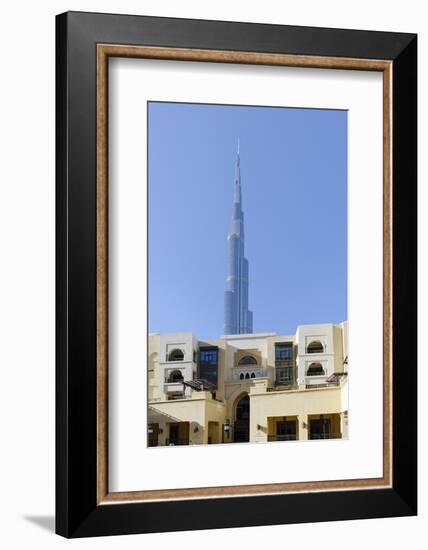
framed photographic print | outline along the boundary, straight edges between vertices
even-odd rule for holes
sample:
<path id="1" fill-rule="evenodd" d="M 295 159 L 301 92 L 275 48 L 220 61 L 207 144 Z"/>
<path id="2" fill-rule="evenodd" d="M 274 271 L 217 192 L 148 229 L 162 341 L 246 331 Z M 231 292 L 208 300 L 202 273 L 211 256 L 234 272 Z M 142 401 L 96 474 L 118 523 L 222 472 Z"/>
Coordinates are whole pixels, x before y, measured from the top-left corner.
<path id="1" fill-rule="evenodd" d="M 69 12 L 57 16 L 57 533 L 70 537 L 415 515 L 417 510 L 416 435 L 416 35 L 408 34 Z"/>

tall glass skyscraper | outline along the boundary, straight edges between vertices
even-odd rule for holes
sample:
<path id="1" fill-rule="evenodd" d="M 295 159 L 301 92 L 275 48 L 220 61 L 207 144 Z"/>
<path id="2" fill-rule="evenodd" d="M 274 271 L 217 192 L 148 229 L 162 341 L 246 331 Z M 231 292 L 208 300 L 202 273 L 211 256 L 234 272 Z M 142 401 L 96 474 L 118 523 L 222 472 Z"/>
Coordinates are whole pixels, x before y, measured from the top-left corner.
<path id="1" fill-rule="evenodd" d="M 248 290 L 249 268 L 248 260 L 245 258 L 244 251 L 245 240 L 244 233 L 244 215 L 242 209 L 242 196 L 241 183 L 239 143 L 238 141 L 237 162 L 236 160 L 233 206 L 231 225 L 229 234 L 227 238 L 227 275 L 225 296 L 224 335 L 237 334 L 247 334 L 253 332 L 253 314 L 248 308 Z"/>

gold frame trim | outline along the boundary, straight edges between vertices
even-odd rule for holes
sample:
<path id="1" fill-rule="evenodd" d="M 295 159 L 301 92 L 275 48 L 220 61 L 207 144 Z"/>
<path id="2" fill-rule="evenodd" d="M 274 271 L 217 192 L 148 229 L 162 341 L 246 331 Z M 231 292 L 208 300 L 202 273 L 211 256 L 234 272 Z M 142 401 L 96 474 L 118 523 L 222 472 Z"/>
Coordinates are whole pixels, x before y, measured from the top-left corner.
<path id="1" fill-rule="evenodd" d="M 110 503 L 231 497 L 267 494 L 383 488 L 392 487 L 392 273 L 392 62 L 381 60 L 245 52 L 156 47 L 98 44 L 97 51 L 97 231 L 97 505 L 105 505 Z M 109 57 L 125 57 L 172 60 L 249 64 L 373 71 L 383 72 L 383 358 L 383 377 L 384 381 L 383 396 L 383 477 L 379 478 L 309 482 L 264 484 L 233 486 L 121 492 L 109 492 L 108 487 L 108 61 Z"/>

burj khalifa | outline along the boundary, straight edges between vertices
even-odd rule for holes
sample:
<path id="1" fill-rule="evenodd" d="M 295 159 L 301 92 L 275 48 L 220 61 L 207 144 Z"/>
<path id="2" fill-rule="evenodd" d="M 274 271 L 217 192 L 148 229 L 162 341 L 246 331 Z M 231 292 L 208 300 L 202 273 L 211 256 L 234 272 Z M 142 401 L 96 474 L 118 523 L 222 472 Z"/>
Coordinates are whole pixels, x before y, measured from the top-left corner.
<path id="1" fill-rule="evenodd" d="M 227 273 L 224 312 L 224 335 L 239 334 L 248 334 L 253 332 L 253 313 L 248 308 L 249 264 L 244 251 L 245 242 L 244 229 L 244 214 L 242 210 L 242 193 L 241 184 L 240 161 L 239 140 L 238 142 L 237 159 L 235 169 L 235 176 L 232 219 L 229 233 L 227 239 Z"/>

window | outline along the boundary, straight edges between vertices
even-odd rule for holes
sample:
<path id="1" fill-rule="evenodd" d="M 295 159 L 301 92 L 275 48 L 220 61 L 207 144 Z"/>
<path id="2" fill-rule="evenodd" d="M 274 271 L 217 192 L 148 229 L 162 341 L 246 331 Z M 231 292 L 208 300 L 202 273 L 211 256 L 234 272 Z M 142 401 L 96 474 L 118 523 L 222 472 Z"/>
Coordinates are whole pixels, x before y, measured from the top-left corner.
<path id="1" fill-rule="evenodd" d="M 312 363 L 309 367 L 307 371 L 307 376 L 320 376 L 325 375 L 325 371 L 321 364 L 319 363 Z"/>
<path id="2" fill-rule="evenodd" d="M 293 346 L 292 342 L 285 342 L 283 343 L 276 343 L 275 346 L 275 360 L 278 361 L 291 361 L 293 358 Z"/>
<path id="3" fill-rule="evenodd" d="M 171 372 L 168 379 L 168 382 L 173 383 L 179 382 L 183 382 L 184 379 L 181 371 L 179 370 L 175 370 Z"/>
<path id="4" fill-rule="evenodd" d="M 249 379 L 250 377 L 249 373 L 247 372 L 245 376 L 245 379 Z"/>
<path id="5" fill-rule="evenodd" d="M 322 353 L 324 352 L 324 348 L 323 344 L 319 341 L 312 341 L 307 347 L 307 352 L 308 354 L 313 353 Z"/>
<path id="6" fill-rule="evenodd" d="M 209 348 L 201 348 L 199 354 L 199 362 L 198 369 L 200 378 L 208 381 L 217 386 L 218 372 L 218 347 L 211 347 Z"/>
<path id="7" fill-rule="evenodd" d="M 275 370 L 275 381 L 276 385 L 292 385 L 293 383 L 293 368 L 291 367 L 277 367 Z"/>
<path id="8" fill-rule="evenodd" d="M 294 380 L 294 371 L 293 348 L 293 342 L 279 342 L 275 344 L 275 383 L 278 387 L 282 385 L 287 386 L 292 385 Z"/>
<path id="9" fill-rule="evenodd" d="M 247 355 L 243 357 L 238 361 L 238 365 L 257 365 L 257 361 L 255 357 L 250 355 Z"/>
<path id="10" fill-rule="evenodd" d="M 241 373 L 239 378 L 241 379 L 239 380 L 243 380 L 244 379 L 244 375 L 245 374 Z"/>
<path id="11" fill-rule="evenodd" d="M 255 378 L 255 373 L 253 373 L 255 372 L 251 373 L 251 378 Z"/>
<path id="12" fill-rule="evenodd" d="M 184 354 L 182 350 L 180 349 L 175 349 L 170 352 L 168 357 L 168 361 L 183 361 L 184 359 Z"/>
<path id="13" fill-rule="evenodd" d="M 217 364 L 217 350 L 201 350 L 200 353 L 200 362 L 206 364 Z"/>

